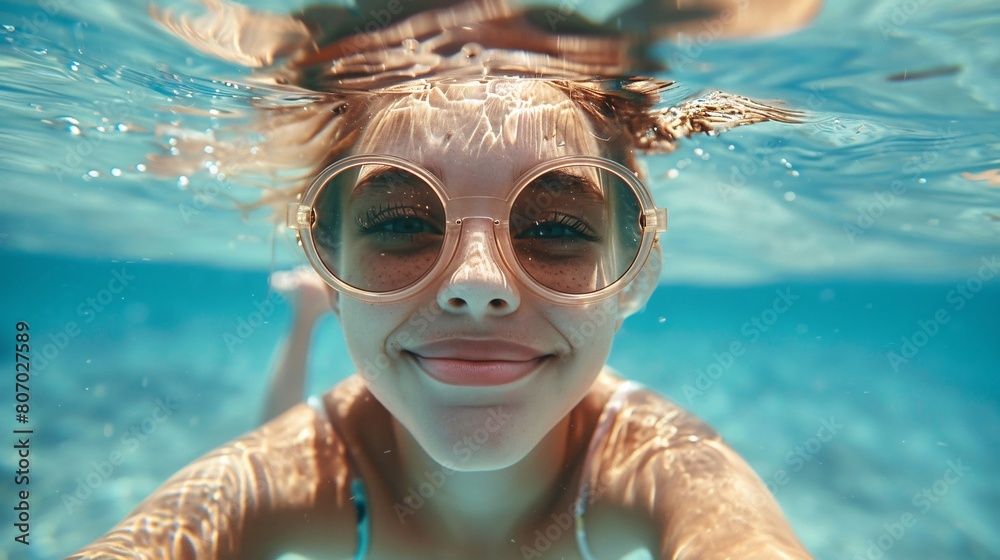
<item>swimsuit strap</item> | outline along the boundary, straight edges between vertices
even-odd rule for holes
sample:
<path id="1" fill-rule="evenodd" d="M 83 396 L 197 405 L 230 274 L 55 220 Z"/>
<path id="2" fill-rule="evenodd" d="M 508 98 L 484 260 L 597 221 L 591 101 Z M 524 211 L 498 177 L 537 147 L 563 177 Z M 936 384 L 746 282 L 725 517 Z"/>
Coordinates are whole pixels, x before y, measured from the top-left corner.
<path id="1" fill-rule="evenodd" d="M 364 560 L 367 554 L 370 542 L 371 524 L 367 506 L 367 500 L 364 485 L 361 479 L 355 477 L 351 484 L 351 490 L 357 516 L 357 532 L 358 546 L 354 558 L 356 560 Z"/>
<path id="2" fill-rule="evenodd" d="M 594 560 L 595 558 L 587 543 L 585 526 L 583 517 L 587 506 L 592 499 L 591 488 L 594 482 L 591 471 L 593 458 L 597 455 L 599 446 L 605 441 L 608 433 L 614 425 L 616 418 L 623 407 L 629 394 L 644 388 L 641 384 L 631 381 L 623 381 L 615 390 L 602 411 L 589 444 L 582 471 L 580 487 L 574 509 L 576 537 L 579 550 L 584 560 Z"/>

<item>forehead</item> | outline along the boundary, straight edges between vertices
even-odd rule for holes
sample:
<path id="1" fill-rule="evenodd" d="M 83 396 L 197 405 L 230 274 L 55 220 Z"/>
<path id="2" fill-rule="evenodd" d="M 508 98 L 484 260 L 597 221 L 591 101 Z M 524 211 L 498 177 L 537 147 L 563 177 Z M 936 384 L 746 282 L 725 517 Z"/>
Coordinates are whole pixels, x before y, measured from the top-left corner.
<path id="1" fill-rule="evenodd" d="M 585 111 L 562 90 L 547 82 L 506 80 L 446 85 L 389 100 L 372 111 L 369 123 L 361 133 L 353 151 L 359 153 L 396 155 L 418 163 L 434 173 L 457 195 L 462 191 L 474 190 L 481 195 L 485 189 L 504 190 L 527 170 L 543 161 L 565 155 L 604 155 L 604 150 Z"/>

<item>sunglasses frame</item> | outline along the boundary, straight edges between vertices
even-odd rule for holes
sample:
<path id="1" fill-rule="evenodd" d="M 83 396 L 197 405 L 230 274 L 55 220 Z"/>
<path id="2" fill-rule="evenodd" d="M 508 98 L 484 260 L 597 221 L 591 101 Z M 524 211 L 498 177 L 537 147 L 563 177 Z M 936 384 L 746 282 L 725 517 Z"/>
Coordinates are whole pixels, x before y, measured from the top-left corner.
<path id="1" fill-rule="evenodd" d="M 285 225 L 295 230 L 298 241 L 315 270 L 335 290 L 358 300 L 375 303 L 396 303 L 415 296 L 441 277 L 454 261 L 464 225 L 469 220 L 486 218 L 492 222 L 495 243 L 504 266 L 516 276 L 524 286 L 537 295 L 556 304 L 577 305 L 596 302 L 614 295 L 635 278 L 649 257 L 659 234 L 667 231 L 667 210 L 655 206 L 650 192 L 633 171 L 613 160 L 591 156 L 565 156 L 545 161 L 528 170 L 516 183 L 510 194 L 504 199 L 486 196 L 452 197 L 441 180 L 417 163 L 396 156 L 363 154 L 346 157 L 326 167 L 300 196 L 298 201 L 288 203 Z M 642 236 L 637 254 L 630 266 L 620 278 L 600 290 L 581 294 L 558 292 L 536 281 L 521 265 L 511 244 L 509 224 L 513 204 L 522 190 L 543 174 L 558 168 L 572 165 L 587 165 L 609 172 L 620 178 L 632 189 L 640 204 L 640 225 Z M 437 261 L 418 280 L 403 288 L 388 292 L 375 292 L 359 289 L 340 280 L 323 262 L 317 249 L 312 227 L 316 220 L 315 203 L 333 177 L 350 168 L 367 165 L 396 166 L 426 182 L 440 199 L 446 216 L 444 238 Z M 502 219 L 483 214 L 483 207 L 505 205 Z"/>

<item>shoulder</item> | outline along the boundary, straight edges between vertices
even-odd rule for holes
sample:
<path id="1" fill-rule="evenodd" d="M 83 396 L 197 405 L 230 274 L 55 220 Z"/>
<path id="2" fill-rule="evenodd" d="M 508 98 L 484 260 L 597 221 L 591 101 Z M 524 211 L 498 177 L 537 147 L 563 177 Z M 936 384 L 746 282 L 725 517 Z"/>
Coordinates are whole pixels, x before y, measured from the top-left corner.
<path id="1" fill-rule="evenodd" d="M 608 401 L 594 437 L 586 483 L 590 485 L 596 517 L 608 512 L 638 520 L 647 526 L 651 539 L 661 555 L 682 558 L 734 557 L 747 558 L 808 558 L 767 488 L 746 462 L 705 421 L 662 396 L 637 384 L 622 382 Z"/>
<path id="2" fill-rule="evenodd" d="M 70 558 L 116 558 L 159 557 L 164 550 L 174 550 L 176 558 L 252 558 L 282 550 L 304 533 L 315 532 L 321 523 L 327 546 L 353 551 L 355 532 L 355 517 L 350 494 L 350 472 L 344 445 L 326 415 L 305 404 L 300 404 L 266 424 L 215 449 L 178 471 L 109 532 Z M 124 557 L 121 553 L 123 543 L 129 552 Z"/>

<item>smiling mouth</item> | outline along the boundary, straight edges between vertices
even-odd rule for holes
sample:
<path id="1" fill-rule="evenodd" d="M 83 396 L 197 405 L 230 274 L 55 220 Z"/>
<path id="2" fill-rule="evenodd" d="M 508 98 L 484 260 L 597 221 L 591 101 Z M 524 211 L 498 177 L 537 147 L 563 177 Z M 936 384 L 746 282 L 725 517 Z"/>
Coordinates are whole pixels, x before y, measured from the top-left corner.
<path id="1" fill-rule="evenodd" d="M 510 384 L 526 377 L 539 368 L 552 355 L 544 355 L 536 358 L 523 360 L 473 360 L 444 357 L 427 357 L 411 352 L 406 352 L 414 358 L 420 369 L 439 382 L 450 385 L 472 387 L 500 386 Z"/>

